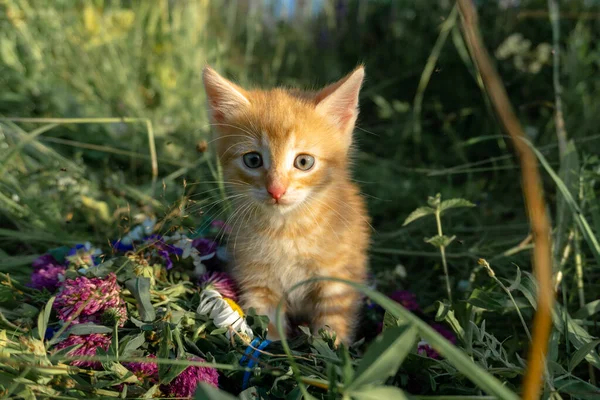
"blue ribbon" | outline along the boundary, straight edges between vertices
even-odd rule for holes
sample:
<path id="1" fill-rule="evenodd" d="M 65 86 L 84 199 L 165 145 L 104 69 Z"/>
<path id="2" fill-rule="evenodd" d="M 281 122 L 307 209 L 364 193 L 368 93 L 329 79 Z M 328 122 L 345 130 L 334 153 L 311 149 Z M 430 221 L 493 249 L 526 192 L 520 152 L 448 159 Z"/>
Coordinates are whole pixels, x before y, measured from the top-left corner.
<path id="1" fill-rule="evenodd" d="M 249 359 L 247 366 L 249 369 L 255 366 L 261 353 L 272 341 L 266 339 L 261 343 L 259 338 L 255 338 L 247 348 L 245 351 L 244 355 L 240 360 L 240 366 L 248 359 Z M 252 371 L 245 371 L 243 379 L 243 390 L 247 389 Z M 256 349 L 250 358 L 249 356 L 253 349 Z"/>

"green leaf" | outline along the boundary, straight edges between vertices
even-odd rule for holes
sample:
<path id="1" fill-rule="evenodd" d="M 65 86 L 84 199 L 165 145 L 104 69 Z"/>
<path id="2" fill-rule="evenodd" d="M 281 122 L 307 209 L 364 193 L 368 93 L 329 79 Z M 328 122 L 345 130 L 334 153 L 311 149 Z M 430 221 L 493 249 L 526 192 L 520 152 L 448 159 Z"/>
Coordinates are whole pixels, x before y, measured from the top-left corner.
<path id="1" fill-rule="evenodd" d="M 171 335 L 170 325 L 165 323 L 163 329 L 161 333 L 162 337 L 157 356 L 158 369 L 159 375 L 159 379 L 160 383 L 164 383 L 162 381 L 169 369 L 170 365 L 164 363 L 160 363 L 160 360 L 166 360 L 170 359 Z"/>
<path id="2" fill-rule="evenodd" d="M 581 380 L 566 378 L 567 379 L 556 380 L 556 391 L 562 393 L 569 394 L 571 399 L 586 400 L 597 400 L 600 394 L 598 387 L 592 385 L 588 383 Z"/>
<path id="3" fill-rule="evenodd" d="M 339 358 L 337 354 L 333 351 L 325 341 L 325 340 L 319 337 L 315 337 L 311 343 L 314 352 L 328 359 L 328 360 L 338 362 Z"/>
<path id="4" fill-rule="evenodd" d="M 452 326 L 453 330 L 457 333 L 458 338 L 465 343 L 466 341 L 465 335 L 465 331 L 456 317 L 451 305 L 445 302 L 438 301 L 438 310 L 435 317 L 435 321 L 445 321 Z"/>
<path id="5" fill-rule="evenodd" d="M 409 399 L 402 390 L 396 387 L 386 386 L 380 386 L 378 387 L 365 387 L 360 389 L 362 390 L 353 391 L 349 393 L 352 398 L 358 400 L 407 400 Z"/>
<path id="6" fill-rule="evenodd" d="M 150 299 L 150 279 L 146 277 L 137 277 L 137 278 L 129 280 L 125 282 L 126 287 L 129 289 L 136 299 L 137 303 L 137 307 L 142 321 L 147 322 L 153 321 L 156 317 L 155 311 Z"/>
<path id="7" fill-rule="evenodd" d="M 70 252 L 71 248 L 67 246 L 63 246 L 61 247 L 55 248 L 48 251 L 49 254 L 60 264 L 64 264 L 67 254 Z"/>
<path id="8" fill-rule="evenodd" d="M 570 140 L 567 146 L 566 152 L 561 162 L 559 172 L 559 176 L 564 182 L 572 197 L 576 198 L 578 193 L 580 169 L 580 164 L 578 154 L 573 140 Z M 566 242 L 567 231 L 572 227 L 572 217 L 567 202 L 562 194 L 558 193 L 556 201 L 556 225 L 554 249 L 554 255 L 555 259 L 559 260 Z"/>
<path id="9" fill-rule="evenodd" d="M 585 319 L 599 312 L 600 312 L 600 300 L 595 300 L 585 305 L 574 314 L 574 318 L 579 319 Z"/>
<path id="10" fill-rule="evenodd" d="M 459 198 L 454 198 L 456 199 L 451 199 L 442 201 L 440 205 L 440 212 L 443 212 L 442 213 L 446 210 L 453 208 L 471 207 L 475 207 L 476 205 L 465 199 Z"/>
<path id="11" fill-rule="evenodd" d="M 168 370 L 161 379 L 161 383 L 164 384 L 168 384 L 187 368 L 187 365 L 170 365 Z"/>
<path id="12" fill-rule="evenodd" d="M 52 306 L 55 300 L 55 297 L 51 297 L 48 301 L 43 311 L 39 313 L 38 318 L 38 336 L 40 340 L 44 341 L 45 335 L 52 310 Z"/>
<path id="13" fill-rule="evenodd" d="M 403 226 L 405 226 L 411 223 L 416 220 L 425 216 L 430 215 L 435 213 L 435 209 L 434 209 L 430 207 L 419 207 L 410 214 L 406 219 L 402 225 Z"/>
<path id="14" fill-rule="evenodd" d="M 357 368 L 354 381 L 347 388 L 348 392 L 368 384 L 382 383 L 390 376 L 394 376 L 404 359 L 415 346 L 417 339 L 417 331 L 415 327 L 411 325 L 404 325 L 402 326 L 389 328 L 375 339 L 370 345 Z"/>
<path id="15" fill-rule="evenodd" d="M 92 323 L 84 323 L 80 324 L 74 325 L 67 331 L 71 335 L 86 335 L 96 333 L 102 334 L 106 333 L 110 333 L 114 330 L 109 327 L 101 325 L 97 325 Z"/>
<path id="16" fill-rule="evenodd" d="M 517 275 L 514 282 L 506 289 L 511 292 L 515 290 L 520 286 L 521 278 L 521 271 L 519 267 L 517 265 Z"/>
<path id="17" fill-rule="evenodd" d="M 433 245 L 433 246 L 437 248 L 442 247 L 447 247 L 451 242 L 455 240 L 456 236 L 454 235 L 450 237 L 448 237 L 444 235 L 437 235 L 429 238 L 425 238 L 424 241 Z"/>
<path id="18" fill-rule="evenodd" d="M 589 224 L 570 191 L 561 178 L 557 175 L 543 155 L 528 141 L 525 141 L 536 155 L 542 165 L 554 181 L 569 208 L 576 223 L 580 231 L 584 237 L 595 259 L 597 264 L 600 264 L 600 244 Z"/>
<path id="19" fill-rule="evenodd" d="M 497 293 L 486 292 L 476 288 L 471 294 L 467 302 L 472 305 L 489 311 L 498 311 L 504 309 L 504 295 Z"/>
<path id="20" fill-rule="evenodd" d="M 146 339 L 145 338 L 145 333 L 140 333 L 134 337 L 129 336 L 125 343 L 125 346 L 121 345 L 121 352 L 120 356 L 125 358 L 131 354 L 145 343 Z"/>
<path id="21" fill-rule="evenodd" d="M 595 349 L 600 343 L 600 339 L 598 339 L 590 342 L 586 343 L 579 348 L 573 355 L 569 363 L 569 371 L 572 372 L 577 365 L 586 358 L 586 356 L 595 350 Z"/>
<path id="22" fill-rule="evenodd" d="M 595 340 L 584 328 L 575 322 L 560 304 L 555 304 L 552 314 L 552 318 L 555 329 L 561 332 L 566 332 L 567 338 L 573 345 L 577 349 Z M 533 295 L 537 290 L 537 285 L 532 275 L 528 272 L 524 272 L 526 279 L 523 279 L 522 283 L 519 289 L 529 301 L 534 308 L 538 308 L 536 299 Z M 588 362 L 597 368 L 600 368 L 600 357 L 597 352 L 592 350 L 586 353 L 585 358 Z M 526 286 L 522 285 L 526 282 Z"/>
<path id="23" fill-rule="evenodd" d="M 383 324 L 383 331 L 393 327 L 397 327 L 400 325 L 399 320 L 390 313 L 386 311 L 384 315 Z"/>
<path id="24" fill-rule="evenodd" d="M 198 386 L 194 395 L 194 400 L 237 400 L 237 398 L 226 392 L 220 390 L 206 383 L 201 382 Z"/>

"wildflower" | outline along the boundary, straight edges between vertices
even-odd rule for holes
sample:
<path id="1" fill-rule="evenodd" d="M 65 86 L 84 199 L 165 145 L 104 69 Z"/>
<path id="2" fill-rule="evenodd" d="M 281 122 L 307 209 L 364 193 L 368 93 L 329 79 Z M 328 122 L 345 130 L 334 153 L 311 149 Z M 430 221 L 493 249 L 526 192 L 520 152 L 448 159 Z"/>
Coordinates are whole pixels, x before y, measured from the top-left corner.
<path id="1" fill-rule="evenodd" d="M 129 370 L 137 377 L 141 380 L 147 380 L 154 384 L 158 381 L 158 367 L 157 363 L 152 361 L 146 362 L 138 362 L 124 363 L 123 365 Z M 146 358 L 154 359 L 157 357 L 154 355 L 150 355 Z"/>
<path id="2" fill-rule="evenodd" d="M 219 375 L 216 369 L 209 367 L 205 367 L 189 366 L 174 379 L 170 384 L 161 386 L 161 391 L 171 397 L 184 398 L 191 398 L 194 394 L 195 390 L 199 383 L 204 382 L 218 388 L 218 381 Z M 205 362 L 205 360 L 199 357 L 194 357 L 189 360 L 192 361 L 196 361 Z"/>
<path id="3" fill-rule="evenodd" d="M 123 326 L 126 320 L 125 302 L 120 298 L 120 287 L 117 282 L 115 273 L 111 273 L 105 278 L 93 278 L 81 277 L 66 280 L 53 305 L 57 311 L 59 318 L 64 321 L 71 319 L 73 323 L 92 322 L 99 322 L 101 313 L 109 309 L 117 309 L 119 316 L 119 326 Z M 78 311 L 79 315 L 75 315 Z"/>
<path id="4" fill-rule="evenodd" d="M 46 289 L 50 292 L 55 292 L 58 288 L 60 284 L 60 278 L 65 275 L 66 267 L 56 264 L 48 264 L 44 267 L 42 267 L 35 270 L 34 271 L 31 276 L 31 281 L 28 286 L 40 290 Z"/>
<path id="5" fill-rule="evenodd" d="M 59 265 L 59 263 L 52 255 L 47 253 L 39 257 L 35 260 L 33 261 L 32 265 L 35 271 L 41 268 L 44 268 L 50 265 Z"/>
<path id="6" fill-rule="evenodd" d="M 110 347 L 111 340 L 108 336 L 101 334 L 91 334 L 87 335 L 72 335 L 56 345 L 55 349 L 58 350 L 78 345 L 82 345 L 81 346 L 68 352 L 66 356 L 73 357 L 88 357 L 95 356 L 97 348 L 100 348 L 106 351 Z M 83 368 L 101 369 L 101 363 L 94 361 L 75 360 L 71 362 L 72 365 Z"/>
<path id="7" fill-rule="evenodd" d="M 217 243 L 210 239 L 203 238 L 193 239 L 192 245 L 200 254 L 203 260 L 209 259 L 215 256 L 217 249 Z"/>
<path id="8" fill-rule="evenodd" d="M 197 309 L 197 314 L 209 317 L 218 328 L 230 328 L 241 333 L 243 337 L 253 338 L 253 332 L 247 324 L 244 318 L 244 315 L 240 307 L 231 299 L 225 299 L 218 291 L 210 289 L 206 289 L 201 292 L 200 303 Z M 230 337 L 229 331 L 226 337 Z"/>
<path id="9" fill-rule="evenodd" d="M 194 266 L 194 275 L 199 276 L 206 272 L 206 268 L 202 261 L 212 258 L 214 255 L 214 251 L 210 254 L 206 254 L 205 250 L 200 251 L 197 247 L 198 240 L 208 240 L 206 239 L 199 239 L 193 240 L 182 234 L 178 233 L 169 237 L 165 237 L 166 240 L 173 241 L 173 246 L 182 250 L 181 259 L 191 258 Z"/>
<path id="10" fill-rule="evenodd" d="M 220 293 L 224 297 L 229 298 L 237 301 L 236 285 L 232 278 L 228 274 L 221 272 L 209 272 L 201 276 L 200 281 L 200 285 L 202 289 L 207 290 L 205 289 L 215 290 Z"/>
<path id="11" fill-rule="evenodd" d="M 430 358 L 436 359 L 440 359 L 441 355 L 434 349 L 424 340 L 421 340 L 418 345 L 417 353 Z M 435 329 L 435 330 L 452 343 L 455 344 L 456 342 L 456 338 L 454 334 L 444 326 L 440 324 L 434 323 L 430 325 Z"/>
<path id="12" fill-rule="evenodd" d="M 401 291 L 396 291 L 389 295 L 389 298 L 395 301 L 400 304 L 405 308 L 410 311 L 419 311 L 420 307 L 417 301 L 416 296 L 414 293 L 407 291 L 399 290 Z"/>
<path id="13" fill-rule="evenodd" d="M 112 243 L 113 249 L 123 252 L 129 251 L 134 249 L 134 243 L 141 241 L 149 237 L 151 234 L 155 224 L 155 219 L 146 218 L 141 224 L 136 226 L 132 229 L 120 239 Z"/>
<path id="14" fill-rule="evenodd" d="M 78 244 L 70 250 L 66 257 L 66 261 L 68 266 L 74 266 L 80 268 L 88 268 L 99 264 L 100 260 L 99 255 L 101 255 L 101 251 L 91 246 L 91 245 L 88 241 L 84 244 Z"/>
<path id="15" fill-rule="evenodd" d="M 151 235 L 147 240 L 147 242 L 151 242 L 152 246 L 157 252 L 160 257 L 165 261 L 165 266 L 167 270 L 172 269 L 173 267 L 173 263 L 171 259 L 172 254 L 179 256 L 183 255 L 183 250 L 181 249 L 166 243 L 164 239 L 158 235 Z"/>

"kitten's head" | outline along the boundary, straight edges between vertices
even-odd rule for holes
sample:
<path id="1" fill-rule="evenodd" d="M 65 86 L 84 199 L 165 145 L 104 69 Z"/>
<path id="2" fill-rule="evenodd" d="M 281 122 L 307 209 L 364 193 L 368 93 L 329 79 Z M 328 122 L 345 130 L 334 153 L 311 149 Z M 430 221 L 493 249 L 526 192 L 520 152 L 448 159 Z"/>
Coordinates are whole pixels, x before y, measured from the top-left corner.
<path id="1" fill-rule="evenodd" d="M 309 93 L 282 89 L 264 90 L 246 90 L 225 79 L 208 67 L 204 69 L 203 76 L 211 120 L 218 136 L 215 140 L 226 183 L 237 199 L 246 200 L 262 205 L 261 209 L 276 212 L 286 212 L 311 199 L 320 192 L 332 187 L 341 179 L 347 179 L 348 154 L 352 141 L 352 133 L 358 113 L 358 96 L 365 72 L 361 66 L 339 81 L 317 92 Z"/>

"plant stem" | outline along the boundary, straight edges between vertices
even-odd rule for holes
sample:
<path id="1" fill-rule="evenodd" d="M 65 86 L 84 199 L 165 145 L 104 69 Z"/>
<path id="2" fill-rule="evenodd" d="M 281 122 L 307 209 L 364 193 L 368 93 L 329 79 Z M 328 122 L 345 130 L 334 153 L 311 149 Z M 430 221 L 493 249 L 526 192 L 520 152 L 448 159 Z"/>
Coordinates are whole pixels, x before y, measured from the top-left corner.
<path id="1" fill-rule="evenodd" d="M 553 83 L 555 95 L 555 116 L 556 132 L 558 140 L 559 154 L 560 159 L 562 162 L 567 150 L 567 133 L 566 131 L 562 108 L 562 101 L 561 97 L 562 93 L 562 87 L 560 81 L 560 27 L 559 18 L 560 14 L 558 0 L 548 0 L 549 14 L 552 27 L 553 44 L 552 48 L 553 60 Z"/>
<path id="2" fill-rule="evenodd" d="M 450 281 L 447 263 L 445 252 L 445 246 L 442 245 L 439 247 L 445 276 L 446 286 L 449 302 L 452 303 L 452 297 Z M 441 238 L 443 235 L 441 221 L 441 212 L 439 208 L 438 208 L 435 213 L 438 234 Z"/>

